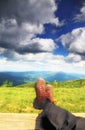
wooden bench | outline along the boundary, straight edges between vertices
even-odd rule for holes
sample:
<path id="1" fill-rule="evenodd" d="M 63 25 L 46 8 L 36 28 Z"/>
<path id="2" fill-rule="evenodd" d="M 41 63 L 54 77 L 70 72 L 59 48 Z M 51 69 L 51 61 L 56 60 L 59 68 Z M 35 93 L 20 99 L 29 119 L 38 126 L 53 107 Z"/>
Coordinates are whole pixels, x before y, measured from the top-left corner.
<path id="1" fill-rule="evenodd" d="M 36 119 L 38 115 L 39 114 L 24 114 L 10 113 L 0 113 L 0 130 L 35 130 L 36 120 Z M 74 115 L 85 117 L 85 113 L 77 113 Z"/>

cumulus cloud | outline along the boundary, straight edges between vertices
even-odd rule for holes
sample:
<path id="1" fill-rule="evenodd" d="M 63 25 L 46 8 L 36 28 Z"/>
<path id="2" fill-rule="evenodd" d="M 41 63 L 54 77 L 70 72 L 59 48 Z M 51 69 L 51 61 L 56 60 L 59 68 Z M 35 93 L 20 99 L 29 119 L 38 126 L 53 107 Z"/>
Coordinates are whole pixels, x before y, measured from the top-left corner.
<path id="1" fill-rule="evenodd" d="M 52 52 L 56 47 L 57 49 L 57 47 L 52 39 L 45 39 L 39 38 L 35 38 L 30 41 L 26 43 L 28 44 L 24 43 L 26 44 L 14 44 L 10 42 L 11 43 L 4 42 L 0 43 L 0 55 L 2 55 L 3 56 L 11 59 L 12 57 L 15 61 L 16 60 L 18 55 L 15 54 L 18 53 L 22 55 L 24 54 L 31 53 L 39 53 L 43 52 L 41 53 L 46 52 Z"/>
<path id="2" fill-rule="evenodd" d="M 44 33 L 44 24 L 49 24 L 47 23 L 54 24 L 57 26 L 60 26 L 60 22 L 59 22 L 58 18 L 56 18 L 54 13 L 57 9 L 57 4 L 55 4 L 55 0 L 16 0 L 1 0 L 0 3 L 0 54 L 6 57 L 8 56 L 8 58 L 14 56 L 14 55 L 16 52 L 20 54 L 31 53 L 48 52 L 52 52 L 55 48 L 54 41 L 51 39 L 42 39 L 36 38 L 36 35 L 39 34 Z M 7 54 L 8 53 L 10 54 Z"/>
<path id="3" fill-rule="evenodd" d="M 85 55 L 85 28 L 78 28 L 76 29 L 75 29 L 71 32 L 61 36 L 58 40 L 60 40 L 63 46 L 71 53 L 82 55 Z"/>
<path id="4" fill-rule="evenodd" d="M 3 17 L 8 19 L 13 18 L 15 18 L 19 24 L 25 22 L 35 23 L 39 24 L 37 23 L 42 23 L 42 24 L 51 22 L 55 21 L 56 18 L 55 17 L 54 13 L 57 8 L 56 4 L 55 6 L 55 1 L 53 0 L 39 0 L 41 1 L 37 0 L 14 0 L 16 1 L 12 0 L 10 0 L 4 1 L 6 0 L 1 0 L 0 3 L 0 17 L 3 18 Z"/>
<path id="5" fill-rule="evenodd" d="M 47 52 L 52 52 L 56 47 L 54 41 L 51 39 L 45 39 L 39 38 L 35 38 L 31 40 L 28 44 L 20 46 L 20 47 L 15 50 L 17 52 L 21 54 L 26 53 L 34 53 Z"/>
<path id="6" fill-rule="evenodd" d="M 82 59 L 80 55 L 71 53 L 70 52 L 66 58 L 65 56 L 65 61 L 68 63 L 76 63 L 81 62 Z"/>
<path id="7" fill-rule="evenodd" d="M 76 18 L 75 16 L 75 21 L 85 21 L 85 2 L 84 4 L 80 10 L 80 14 L 77 14 Z"/>

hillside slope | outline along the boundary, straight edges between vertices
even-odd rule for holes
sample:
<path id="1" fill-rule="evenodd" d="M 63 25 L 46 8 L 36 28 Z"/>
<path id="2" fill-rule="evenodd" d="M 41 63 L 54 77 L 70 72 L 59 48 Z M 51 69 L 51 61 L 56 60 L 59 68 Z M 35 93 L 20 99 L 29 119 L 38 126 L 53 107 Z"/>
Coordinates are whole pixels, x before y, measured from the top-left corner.
<path id="1" fill-rule="evenodd" d="M 70 80 L 75 80 L 83 78 L 85 78 L 85 75 L 78 74 L 74 74 L 61 72 L 57 72 L 43 71 L 34 72 L 36 71 L 30 71 L 28 72 L 0 72 L 0 85 L 4 83 L 3 82 L 7 80 L 7 81 L 12 82 L 13 82 L 13 85 L 17 85 L 22 84 L 29 82 L 34 82 L 40 77 L 44 78 L 47 82 L 51 82 L 56 81 L 60 82 Z"/>

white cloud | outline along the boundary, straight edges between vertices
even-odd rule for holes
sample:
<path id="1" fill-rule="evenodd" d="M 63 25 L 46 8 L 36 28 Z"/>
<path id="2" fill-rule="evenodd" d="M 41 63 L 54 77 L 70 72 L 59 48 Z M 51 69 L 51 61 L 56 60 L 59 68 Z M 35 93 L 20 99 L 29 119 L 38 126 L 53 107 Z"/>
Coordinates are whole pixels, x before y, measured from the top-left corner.
<path id="1" fill-rule="evenodd" d="M 68 63 L 74 63 L 72 62 L 76 63 L 74 62 L 80 62 L 82 60 L 81 56 L 77 54 L 69 53 L 67 57 L 65 58 Z"/>
<path id="2" fill-rule="evenodd" d="M 32 43 L 36 44 L 37 42 L 39 45 L 40 50 L 48 52 L 52 52 L 57 46 L 58 45 L 55 45 L 54 41 L 51 39 L 46 39 L 40 38 L 36 38 L 32 40 Z M 35 44 L 35 46 L 36 46 L 36 45 Z"/>
<path id="3" fill-rule="evenodd" d="M 28 70 L 37 71 L 61 71 L 73 73 L 84 73 L 85 67 L 85 61 L 80 59 L 79 58 L 77 54 L 76 58 L 77 56 L 77 62 L 75 56 L 72 56 L 72 54 L 66 57 L 58 55 L 54 55 L 50 53 L 46 53 L 36 54 L 29 53 L 31 54 L 21 55 L 18 54 L 17 59 L 19 56 L 19 58 L 16 62 L 14 61 L 10 61 L 5 58 L 0 59 L 0 71 L 6 71 L 4 70 L 9 71 L 7 70 L 14 71 L 30 71 Z M 73 62 L 69 62 L 70 59 Z"/>
<path id="4" fill-rule="evenodd" d="M 22 23 L 21 27 L 23 32 L 24 31 L 26 31 L 29 35 L 29 33 L 32 34 L 41 34 L 44 30 L 44 28 L 42 24 L 36 25 L 37 24 L 26 23 Z"/>
<path id="5" fill-rule="evenodd" d="M 76 21 L 85 21 L 85 2 L 84 4 L 80 10 L 80 14 L 76 14 L 78 15 L 73 19 Z"/>
<path id="6" fill-rule="evenodd" d="M 72 53 L 76 53 L 81 55 L 85 55 L 85 28 L 78 28 L 76 29 L 75 29 L 71 32 L 61 36 L 59 39 L 62 43 L 65 48 L 70 52 Z"/>

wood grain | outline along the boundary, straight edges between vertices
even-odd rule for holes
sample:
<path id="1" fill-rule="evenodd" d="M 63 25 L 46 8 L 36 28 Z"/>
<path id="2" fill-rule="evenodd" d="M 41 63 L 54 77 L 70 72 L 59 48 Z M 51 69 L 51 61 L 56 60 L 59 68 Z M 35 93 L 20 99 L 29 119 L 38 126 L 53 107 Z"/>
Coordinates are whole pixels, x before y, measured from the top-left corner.
<path id="1" fill-rule="evenodd" d="M 11 113 L 0 113 L 0 130 L 35 130 L 36 120 L 36 119 L 38 115 L 39 114 L 25 114 Z M 75 114 L 74 112 L 75 115 L 85 117 L 85 113 L 77 113 Z"/>

